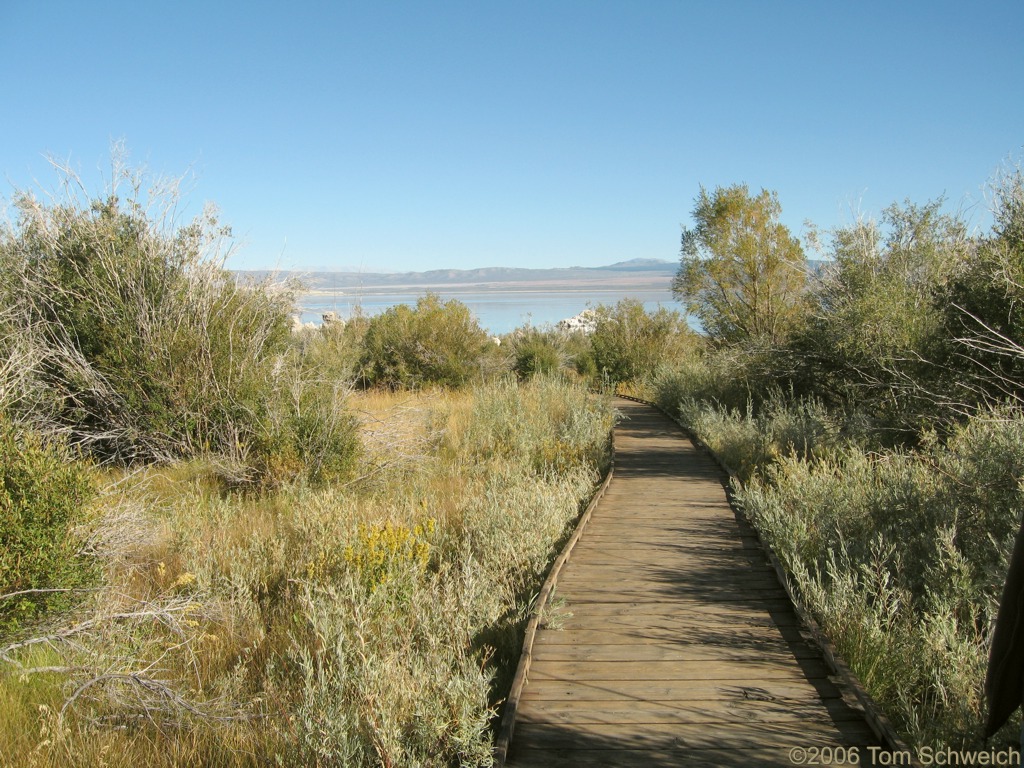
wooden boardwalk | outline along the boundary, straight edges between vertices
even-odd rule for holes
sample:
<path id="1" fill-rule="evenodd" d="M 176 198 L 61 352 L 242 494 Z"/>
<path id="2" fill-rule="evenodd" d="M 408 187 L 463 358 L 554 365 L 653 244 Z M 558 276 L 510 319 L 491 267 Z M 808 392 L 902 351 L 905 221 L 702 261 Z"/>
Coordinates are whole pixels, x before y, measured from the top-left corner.
<path id="1" fill-rule="evenodd" d="M 879 744 L 857 709 L 832 681 L 818 651 L 805 641 L 800 624 L 752 532 L 729 506 L 717 464 L 688 440 L 675 424 L 648 406 L 620 399 L 617 403 L 625 418 L 616 429 L 616 473 L 559 578 L 556 595 L 566 602 L 537 633 L 528 680 L 521 697 L 507 766 L 791 766 L 790 750 L 795 747 L 860 747 L 862 762 L 869 763 L 866 746 Z"/>

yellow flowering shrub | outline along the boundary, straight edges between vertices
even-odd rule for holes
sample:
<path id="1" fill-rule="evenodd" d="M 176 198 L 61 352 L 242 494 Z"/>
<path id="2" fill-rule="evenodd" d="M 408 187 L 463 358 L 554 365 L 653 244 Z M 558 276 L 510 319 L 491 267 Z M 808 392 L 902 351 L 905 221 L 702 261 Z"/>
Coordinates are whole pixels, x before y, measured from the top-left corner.
<path id="1" fill-rule="evenodd" d="M 435 531 L 436 521 L 432 518 L 410 527 L 388 521 L 382 524 L 360 524 L 355 543 L 348 545 L 344 551 L 344 562 L 358 575 L 361 582 L 371 589 L 390 580 L 394 573 L 410 569 L 421 573 L 426 570 L 430 557 L 430 545 L 428 538 Z"/>
<path id="2" fill-rule="evenodd" d="M 391 580 L 394 574 L 401 572 L 424 573 L 430 561 L 431 551 L 430 539 L 436 528 L 436 520 L 432 518 L 412 526 L 389 521 L 381 523 L 360 523 L 353 541 L 342 549 L 322 549 L 306 566 L 306 576 L 309 581 L 322 582 L 331 580 L 343 571 L 349 572 L 360 583 L 371 590 Z"/>

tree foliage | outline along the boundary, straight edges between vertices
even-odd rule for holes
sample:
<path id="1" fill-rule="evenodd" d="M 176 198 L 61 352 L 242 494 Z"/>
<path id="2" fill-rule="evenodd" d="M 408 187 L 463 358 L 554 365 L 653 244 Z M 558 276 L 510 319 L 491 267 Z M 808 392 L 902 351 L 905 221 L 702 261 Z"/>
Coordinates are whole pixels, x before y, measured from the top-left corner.
<path id="1" fill-rule="evenodd" d="M 785 337 L 798 312 L 806 275 L 806 261 L 800 243 L 779 220 L 781 209 L 776 192 L 763 190 L 753 198 L 745 184 L 718 188 L 709 194 L 702 185 L 692 213 L 695 226 L 682 232 L 680 268 L 673 282 L 673 293 L 700 322 L 710 338 L 720 343 L 734 343 L 754 338 L 777 342 Z"/>

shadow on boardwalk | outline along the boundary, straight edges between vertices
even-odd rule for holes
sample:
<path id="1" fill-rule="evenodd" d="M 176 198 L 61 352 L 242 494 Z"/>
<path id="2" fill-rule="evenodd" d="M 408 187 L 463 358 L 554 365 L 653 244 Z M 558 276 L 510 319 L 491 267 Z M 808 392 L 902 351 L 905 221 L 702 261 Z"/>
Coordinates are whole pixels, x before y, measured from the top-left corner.
<path id="1" fill-rule="evenodd" d="M 509 766 L 752 766 L 791 765 L 790 749 L 860 747 L 862 757 L 875 741 L 860 712 L 841 696 L 817 650 L 808 643 L 786 596 L 751 531 L 728 504 L 721 471 L 673 423 L 647 406 L 620 400 L 626 420 L 616 428 L 616 473 L 558 582 L 558 594 L 568 605 L 556 627 L 543 627 L 536 636 L 529 682 L 523 691 Z"/>

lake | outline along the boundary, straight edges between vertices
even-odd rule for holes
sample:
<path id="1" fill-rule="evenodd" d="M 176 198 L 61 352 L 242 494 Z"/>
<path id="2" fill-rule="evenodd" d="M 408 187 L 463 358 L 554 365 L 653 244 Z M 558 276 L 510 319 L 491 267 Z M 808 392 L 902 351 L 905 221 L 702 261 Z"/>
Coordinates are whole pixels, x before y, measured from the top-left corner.
<path id="1" fill-rule="evenodd" d="M 647 311 L 655 311 L 661 306 L 671 310 L 683 311 L 681 305 L 672 298 L 671 291 L 667 289 L 599 289 L 584 291 L 571 291 L 516 289 L 484 291 L 435 291 L 443 300 L 456 299 L 467 305 L 482 326 L 492 335 L 501 335 L 527 324 L 537 327 L 555 324 L 561 320 L 575 316 L 589 307 L 595 307 L 599 304 L 613 305 L 625 297 L 640 300 Z M 358 306 L 366 316 L 374 316 L 397 304 L 413 305 L 426 292 L 378 293 L 367 290 L 359 293 L 330 295 L 325 293 L 299 295 L 302 321 L 320 324 L 323 312 L 334 311 L 343 319 L 350 317 Z"/>

